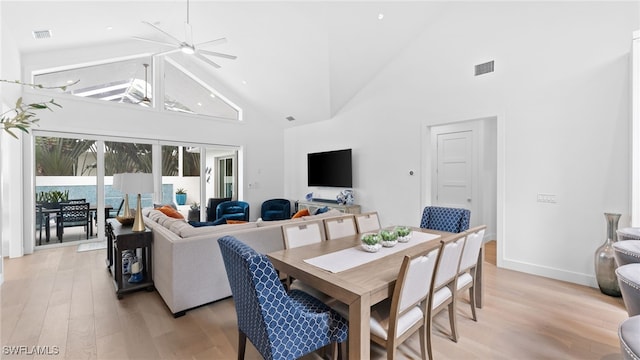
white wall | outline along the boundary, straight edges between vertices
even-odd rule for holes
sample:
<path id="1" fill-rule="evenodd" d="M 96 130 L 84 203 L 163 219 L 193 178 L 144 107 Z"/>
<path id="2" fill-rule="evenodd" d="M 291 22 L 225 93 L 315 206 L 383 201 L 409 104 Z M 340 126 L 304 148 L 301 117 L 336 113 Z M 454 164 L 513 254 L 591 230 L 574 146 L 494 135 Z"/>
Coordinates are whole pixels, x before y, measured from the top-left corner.
<path id="1" fill-rule="evenodd" d="M 306 193 L 306 152 L 350 147 L 354 149 L 354 186 L 356 201 L 366 210 L 378 210 L 384 224 L 401 223 L 417 225 L 425 196 L 424 184 L 429 174 L 408 175 L 408 171 L 420 169 L 426 155 L 424 133 L 426 126 L 494 116 L 498 117 L 498 215 L 499 266 L 594 286 L 593 253 L 607 235 L 603 212 L 619 212 L 623 214 L 620 226 L 629 222 L 629 183 L 630 71 L 629 56 L 633 31 L 640 27 L 638 2 L 534 2 L 498 2 L 494 3 L 450 3 L 440 17 L 382 71 L 336 116 L 324 122 L 285 130 L 285 194 L 298 199 Z M 473 77 L 473 65 L 495 59 L 496 73 Z M 536 193 L 556 194 L 557 204 L 536 203 Z"/>

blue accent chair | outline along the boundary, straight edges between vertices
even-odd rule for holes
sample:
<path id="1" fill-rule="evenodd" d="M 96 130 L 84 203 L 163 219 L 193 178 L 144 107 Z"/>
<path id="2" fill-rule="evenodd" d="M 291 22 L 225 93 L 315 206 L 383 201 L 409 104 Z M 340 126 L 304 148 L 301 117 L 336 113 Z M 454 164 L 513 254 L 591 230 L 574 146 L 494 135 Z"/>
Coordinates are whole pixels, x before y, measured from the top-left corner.
<path id="1" fill-rule="evenodd" d="M 282 220 L 291 218 L 291 204 L 289 200 L 285 199 L 270 199 L 262 203 L 261 208 L 261 218 L 265 221 Z"/>
<path id="2" fill-rule="evenodd" d="M 295 359 L 332 343 L 336 352 L 337 344 L 346 340 L 348 331 L 347 321 L 336 312 L 312 296 L 300 290 L 293 290 L 287 295 L 274 267 L 265 255 L 261 254 L 232 236 L 224 236 L 218 240 L 236 308 L 239 337 L 238 359 L 244 359 L 247 337 L 265 359 Z"/>
<path id="3" fill-rule="evenodd" d="M 228 220 L 238 220 L 249 221 L 249 205 L 247 202 L 239 201 L 226 201 L 219 204 L 216 209 L 216 219 L 224 218 Z"/>
<path id="4" fill-rule="evenodd" d="M 469 209 L 428 206 L 424 208 L 420 225 L 420 228 L 422 228 L 457 233 L 465 231 L 469 229 L 470 217 L 470 213 Z"/>

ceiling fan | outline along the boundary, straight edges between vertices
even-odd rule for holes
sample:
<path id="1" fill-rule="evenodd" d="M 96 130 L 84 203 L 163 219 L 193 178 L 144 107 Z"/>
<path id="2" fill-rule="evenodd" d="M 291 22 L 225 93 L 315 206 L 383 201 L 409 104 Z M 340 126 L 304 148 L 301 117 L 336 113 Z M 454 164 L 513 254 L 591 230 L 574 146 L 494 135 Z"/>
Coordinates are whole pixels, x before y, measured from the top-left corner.
<path id="1" fill-rule="evenodd" d="M 220 38 L 196 44 L 193 43 L 192 38 L 192 29 L 189 20 L 189 0 L 187 0 L 187 10 L 185 26 L 185 40 L 183 41 L 174 36 L 155 25 L 144 20 L 143 23 L 162 33 L 170 42 L 160 41 L 139 37 L 132 37 L 135 39 L 158 44 L 175 47 L 174 49 L 154 54 L 154 56 L 166 55 L 177 52 L 182 52 L 186 54 L 195 56 L 198 59 L 216 68 L 220 68 L 220 65 L 208 58 L 203 55 L 205 55 L 229 59 L 233 60 L 237 58 L 236 56 L 202 49 L 200 47 L 207 45 L 217 45 L 226 43 L 226 38 Z"/>

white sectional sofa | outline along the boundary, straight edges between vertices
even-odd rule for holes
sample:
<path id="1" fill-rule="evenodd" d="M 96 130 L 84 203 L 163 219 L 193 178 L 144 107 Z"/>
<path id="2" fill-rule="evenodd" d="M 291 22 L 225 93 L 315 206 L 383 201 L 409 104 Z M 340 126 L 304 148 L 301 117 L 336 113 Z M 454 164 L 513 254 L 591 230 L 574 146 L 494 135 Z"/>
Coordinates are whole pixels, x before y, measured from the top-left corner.
<path id="1" fill-rule="evenodd" d="M 152 268 L 154 285 L 175 318 L 183 315 L 189 309 L 231 296 L 231 292 L 217 240 L 224 235 L 232 235 L 262 254 L 283 249 L 284 245 L 282 229 L 282 225 L 292 223 L 344 215 L 335 209 L 323 214 L 287 220 L 264 222 L 254 222 L 201 227 L 193 227 L 184 220 L 171 218 L 156 209 L 143 209 L 145 225 L 153 231 L 153 255 Z"/>

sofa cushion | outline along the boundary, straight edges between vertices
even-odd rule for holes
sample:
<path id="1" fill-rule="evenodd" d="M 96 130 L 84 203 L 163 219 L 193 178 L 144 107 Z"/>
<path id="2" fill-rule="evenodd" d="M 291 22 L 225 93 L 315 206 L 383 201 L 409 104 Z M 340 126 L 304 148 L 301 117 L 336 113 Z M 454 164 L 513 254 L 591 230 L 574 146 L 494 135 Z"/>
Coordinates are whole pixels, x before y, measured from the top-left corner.
<path id="1" fill-rule="evenodd" d="M 147 217 L 157 223 L 158 223 L 161 218 L 166 218 L 168 217 L 161 212 L 157 210 L 153 210 L 151 211 L 150 211 Z"/>
<path id="2" fill-rule="evenodd" d="M 170 222 L 169 225 L 168 229 L 174 233 L 179 235 L 183 229 L 189 228 L 193 227 L 190 225 L 185 221 L 177 219 L 175 219 L 175 221 Z"/>

